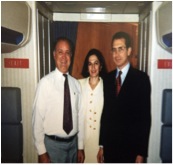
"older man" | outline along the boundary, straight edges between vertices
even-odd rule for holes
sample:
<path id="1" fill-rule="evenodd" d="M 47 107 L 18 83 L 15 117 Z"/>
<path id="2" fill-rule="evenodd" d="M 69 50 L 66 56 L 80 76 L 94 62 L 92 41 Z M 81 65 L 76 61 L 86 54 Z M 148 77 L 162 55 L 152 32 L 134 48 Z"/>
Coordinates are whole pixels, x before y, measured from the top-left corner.
<path id="1" fill-rule="evenodd" d="M 72 49 L 72 45 L 71 41 L 66 38 L 60 37 L 56 42 L 53 54 L 56 66 L 56 69 L 41 79 L 38 85 L 35 97 L 33 108 L 33 117 L 32 121 L 33 129 L 33 134 L 35 145 L 39 156 L 39 162 L 46 163 L 77 163 L 77 156 L 79 162 L 84 162 L 83 142 L 83 114 L 80 107 L 81 91 L 78 81 L 69 75 L 68 71 L 71 61 Z"/>

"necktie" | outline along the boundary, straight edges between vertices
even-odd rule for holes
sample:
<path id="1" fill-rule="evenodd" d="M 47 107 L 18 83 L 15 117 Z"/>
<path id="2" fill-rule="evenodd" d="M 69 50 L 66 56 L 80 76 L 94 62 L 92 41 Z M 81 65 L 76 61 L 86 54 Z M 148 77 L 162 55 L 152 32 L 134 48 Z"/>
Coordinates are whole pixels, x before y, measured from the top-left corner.
<path id="1" fill-rule="evenodd" d="M 69 134 L 73 127 L 72 118 L 71 102 L 70 96 L 70 92 L 68 82 L 67 74 L 63 74 L 64 78 L 65 76 L 64 89 L 64 107 L 63 122 L 63 128 L 66 133 Z"/>
<path id="2" fill-rule="evenodd" d="M 117 97 L 119 93 L 121 88 L 121 77 L 122 71 L 119 71 L 118 77 L 116 79 L 116 95 Z"/>

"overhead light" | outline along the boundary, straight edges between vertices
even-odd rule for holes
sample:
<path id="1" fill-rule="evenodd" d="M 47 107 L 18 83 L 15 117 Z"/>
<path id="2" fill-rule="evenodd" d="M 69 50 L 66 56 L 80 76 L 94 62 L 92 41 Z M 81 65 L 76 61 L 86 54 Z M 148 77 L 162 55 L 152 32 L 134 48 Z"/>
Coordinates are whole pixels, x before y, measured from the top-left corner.
<path id="1" fill-rule="evenodd" d="M 95 12 L 97 13 L 106 12 L 106 8 L 98 7 L 92 7 L 90 8 L 86 8 L 86 12 L 92 12 L 90 13 Z"/>
<path id="2" fill-rule="evenodd" d="M 81 16 L 81 20 L 101 20 L 99 21 L 104 20 L 111 20 L 111 14 L 86 14 L 82 13 Z"/>

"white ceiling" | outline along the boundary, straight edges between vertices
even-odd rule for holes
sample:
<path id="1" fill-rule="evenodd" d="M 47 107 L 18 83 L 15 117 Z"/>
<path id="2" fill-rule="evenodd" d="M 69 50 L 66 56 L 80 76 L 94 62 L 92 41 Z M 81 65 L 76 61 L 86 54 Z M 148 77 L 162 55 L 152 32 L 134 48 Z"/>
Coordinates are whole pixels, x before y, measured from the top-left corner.
<path id="1" fill-rule="evenodd" d="M 141 11 L 153 1 L 38 1 L 38 3 L 40 3 L 43 5 L 47 6 L 51 12 L 56 13 L 92 13 L 117 14 L 140 14 Z"/>

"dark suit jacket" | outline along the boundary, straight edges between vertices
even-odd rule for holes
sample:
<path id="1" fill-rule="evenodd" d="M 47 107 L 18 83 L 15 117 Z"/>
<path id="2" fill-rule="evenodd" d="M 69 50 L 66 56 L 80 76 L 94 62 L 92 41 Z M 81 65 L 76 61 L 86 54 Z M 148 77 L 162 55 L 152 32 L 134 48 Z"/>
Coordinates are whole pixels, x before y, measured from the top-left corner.
<path id="1" fill-rule="evenodd" d="M 149 136 L 151 120 L 150 113 L 150 83 L 149 78 L 146 73 L 130 67 L 119 94 L 116 98 L 116 82 L 115 80 L 116 70 L 112 71 L 105 77 L 104 82 L 104 107 L 101 120 L 100 141 L 100 145 L 104 145 L 104 150 L 105 156 L 111 154 L 115 157 L 134 157 L 139 154 L 147 158 Z"/>

